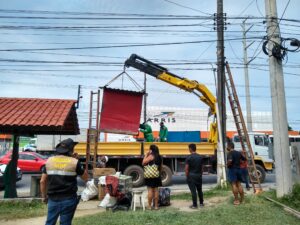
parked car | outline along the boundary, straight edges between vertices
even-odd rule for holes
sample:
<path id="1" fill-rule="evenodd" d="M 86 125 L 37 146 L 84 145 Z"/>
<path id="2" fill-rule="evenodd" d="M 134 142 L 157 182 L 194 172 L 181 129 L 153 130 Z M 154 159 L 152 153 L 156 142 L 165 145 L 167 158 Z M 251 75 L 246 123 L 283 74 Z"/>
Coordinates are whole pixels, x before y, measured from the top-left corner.
<path id="1" fill-rule="evenodd" d="M 4 164 L 0 164 L 0 188 L 3 188 L 4 186 L 4 178 L 3 178 L 4 176 L 4 172 L 6 168 L 6 165 Z M 18 181 L 22 179 L 22 172 L 20 168 L 17 168 L 17 180 L 15 181 Z"/>
<path id="2" fill-rule="evenodd" d="M 18 163 L 18 167 L 24 172 L 40 172 L 45 165 L 48 158 L 38 153 L 32 152 L 20 152 L 19 155 Z M 2 157 L 0 159 L 0 163 L 5 164 L 9 164 L 7 163 L 11 160 L 12 152 L 10 151 Z"/>
<path id="3" fill-rule="evenodd" d="M 26 151 L 31 152 L 36 152 L 37 150 L 37 146 L 35 144 L 29 143 L 31 144 L 28 144 L 23 147 L 23 151 L 28 152 Z"/>

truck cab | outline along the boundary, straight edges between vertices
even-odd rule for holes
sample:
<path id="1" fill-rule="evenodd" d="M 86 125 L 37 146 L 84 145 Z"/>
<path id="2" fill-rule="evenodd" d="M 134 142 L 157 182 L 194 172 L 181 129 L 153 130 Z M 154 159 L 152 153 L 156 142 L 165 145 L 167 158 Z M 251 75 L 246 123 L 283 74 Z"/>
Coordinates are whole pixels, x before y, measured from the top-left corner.
<path id="1" fill-rule="evenodd" d="M 36 142 L 37 142 L 37 138 L 31 138 L 28 144 L 24 145 L 23 150 L 23 151 L 27 152 L 25 151 L 31 152 L 35 152 L 37 151 L 37 147 Z"/>
<path id="2" fill-rule="evenodd" d="M 292 161 L 294 157 L 293 156 L 291 143 L 300 142 L 300 135 L 289 135 L 289 148 L 290 158 Z M 273 150 L 274 141 L 274 137 L 273 135 L 269 135 L 270 148 L 271 147 Z"/>

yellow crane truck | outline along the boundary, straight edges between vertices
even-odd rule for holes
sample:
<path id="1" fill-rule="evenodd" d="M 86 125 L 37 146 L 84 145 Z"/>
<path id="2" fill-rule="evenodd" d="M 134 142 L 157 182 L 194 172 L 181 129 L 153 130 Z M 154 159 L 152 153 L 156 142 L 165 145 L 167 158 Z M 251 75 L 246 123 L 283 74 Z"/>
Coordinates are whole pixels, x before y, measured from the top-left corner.
<path id="1" fill-rule="evenodd" d="M 209 116 L 214 116 L 214 120 L 210 125 L 210 134 L 207 142 L 196 143 L 197 147 L 197 152 L 203 157 L 204 173 L 216 173 L 216 149 L 218 136 L 217 136 L 216 113 L 216 97 L 210 92 L 206 86 L 196 81 L 178 76 L 170 72 L 165 68 L 157 64 L 143 58 L 133 53 L 125 62 L 125 66 L 135 68 L 145 73 L 179 88 L 186 91 L 195 94 L 203 102 L 210 107 Z M 140 186 L 144 183 L 143 170 L 141 163 L 145 152 L 147 152 L 151 143 L 141 142 L 102 142 L 98 144 L 98 155 L 105 155 L 109 157 L 108 167 L 113 167 L 127 175 L 133 176 L 133 184 L 135 187 Z M 184 171 L 185 159 L 189 154 L 188 147 L 188 143 L 155 142 L 158 147 L 163 158 L 162 181 L 164 186 L 170 185 L 172 181 L 172 174 L 178 174 Z M 75 147 L 75 151 L 80 156 L 84 158 L 86 153 L 86 143 L 80 143 Z M 261 158 L 257 157 L 255 160 L 259 165 L 265 165 Z M 265 171 L 270 167 L 264 167 Z"/>
<path id="2" fill-rule="evenodd" d="M 152 143 L 142 142 L 102 142 L 98 144 L 98 154 L 108 156 L 109 160 L 106 167 L 112 167 L 119 171 L 121 171 L 125 174 L 133 177 L 133 186 L 136 187 L 143 185 L 144 181 L 143 173 L 143 169 L 141 164 L 144 154 L 148 152 L 149 148 Z M 188 154 L 189 156 L 188 143 L 154 142 L 159 147 L 161 156 L 163 157 L 162 178 L 163 187 L 171 184 L 172 180 L 172 175 L 184 171 L 185 159 Z M 207 173 L 216 171 L 212 167 L 212 163 L 215 159 L 215 147 L 210 143 L 204 142 L 202 143 L 197 143 L 197 152 L 203 156 L 204 162 L 204 172 Z M 86 154 L 86 143 L 80 143 L 75 146 L 75 151 L 79 156 L 84 158 Z"/>

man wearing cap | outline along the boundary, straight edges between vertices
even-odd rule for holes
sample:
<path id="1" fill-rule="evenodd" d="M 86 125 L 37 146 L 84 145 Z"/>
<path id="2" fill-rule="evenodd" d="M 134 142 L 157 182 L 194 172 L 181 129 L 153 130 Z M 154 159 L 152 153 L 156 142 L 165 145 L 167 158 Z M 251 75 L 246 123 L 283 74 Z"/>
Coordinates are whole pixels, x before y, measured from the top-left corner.
<path id="1" fill-rule="evenodd" d="M 43 171 L 40 183 L 41 188 L 41 192 L 43 200 L 46 204 L 48 201 L 48 213 L 47 218 L 46 225 L 55 225 L 59 216 L 60 218 L 60 224 L 67 225 L 71 224 L 78 203 L 77 196 L 77 175 L 81 176 L 82 180 L 87 181 L 88 179 L 88 174 L 81 165 L 78 159 L 73 157 L 74 146 L 79 142 L 75 142 L 69 138 L 64 140 L 57 145 L 56 148 L 57 155 L 49 158 Z"/>
<path id="2" fill-rule="evenodd" d="M 160 142 L 167 142 L 168 129 L 167 128 L 162 121 L 160 124 L 159 139 Z"/>

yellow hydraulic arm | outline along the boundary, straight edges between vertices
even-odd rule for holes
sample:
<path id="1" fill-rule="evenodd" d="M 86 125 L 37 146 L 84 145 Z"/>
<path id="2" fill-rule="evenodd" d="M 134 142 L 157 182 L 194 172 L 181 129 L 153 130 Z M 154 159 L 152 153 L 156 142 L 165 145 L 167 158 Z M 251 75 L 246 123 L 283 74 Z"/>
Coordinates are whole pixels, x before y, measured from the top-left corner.
<path id="1" fill-rule="evenodd" d="M 157 64 L 143 58 L 135 54 L 132 54 L 129 59 L 126 60 L 125 65 L 127 67 L 133 67 L 139 70 L 157 78 L 179 88 L 192 93 L 198 96 L 205 104 L 209 106 L 210 111 L 210 115 L 216 115 L 216 98 L 209 90 L 206 86 L 196 81 L 181 77 L 174 74 L 170 72 L 165 68 Z M 215 122 L 210 125 L 210 135 L 208 141 L 215 144 L 217 143 L 217 127 Z"/>

